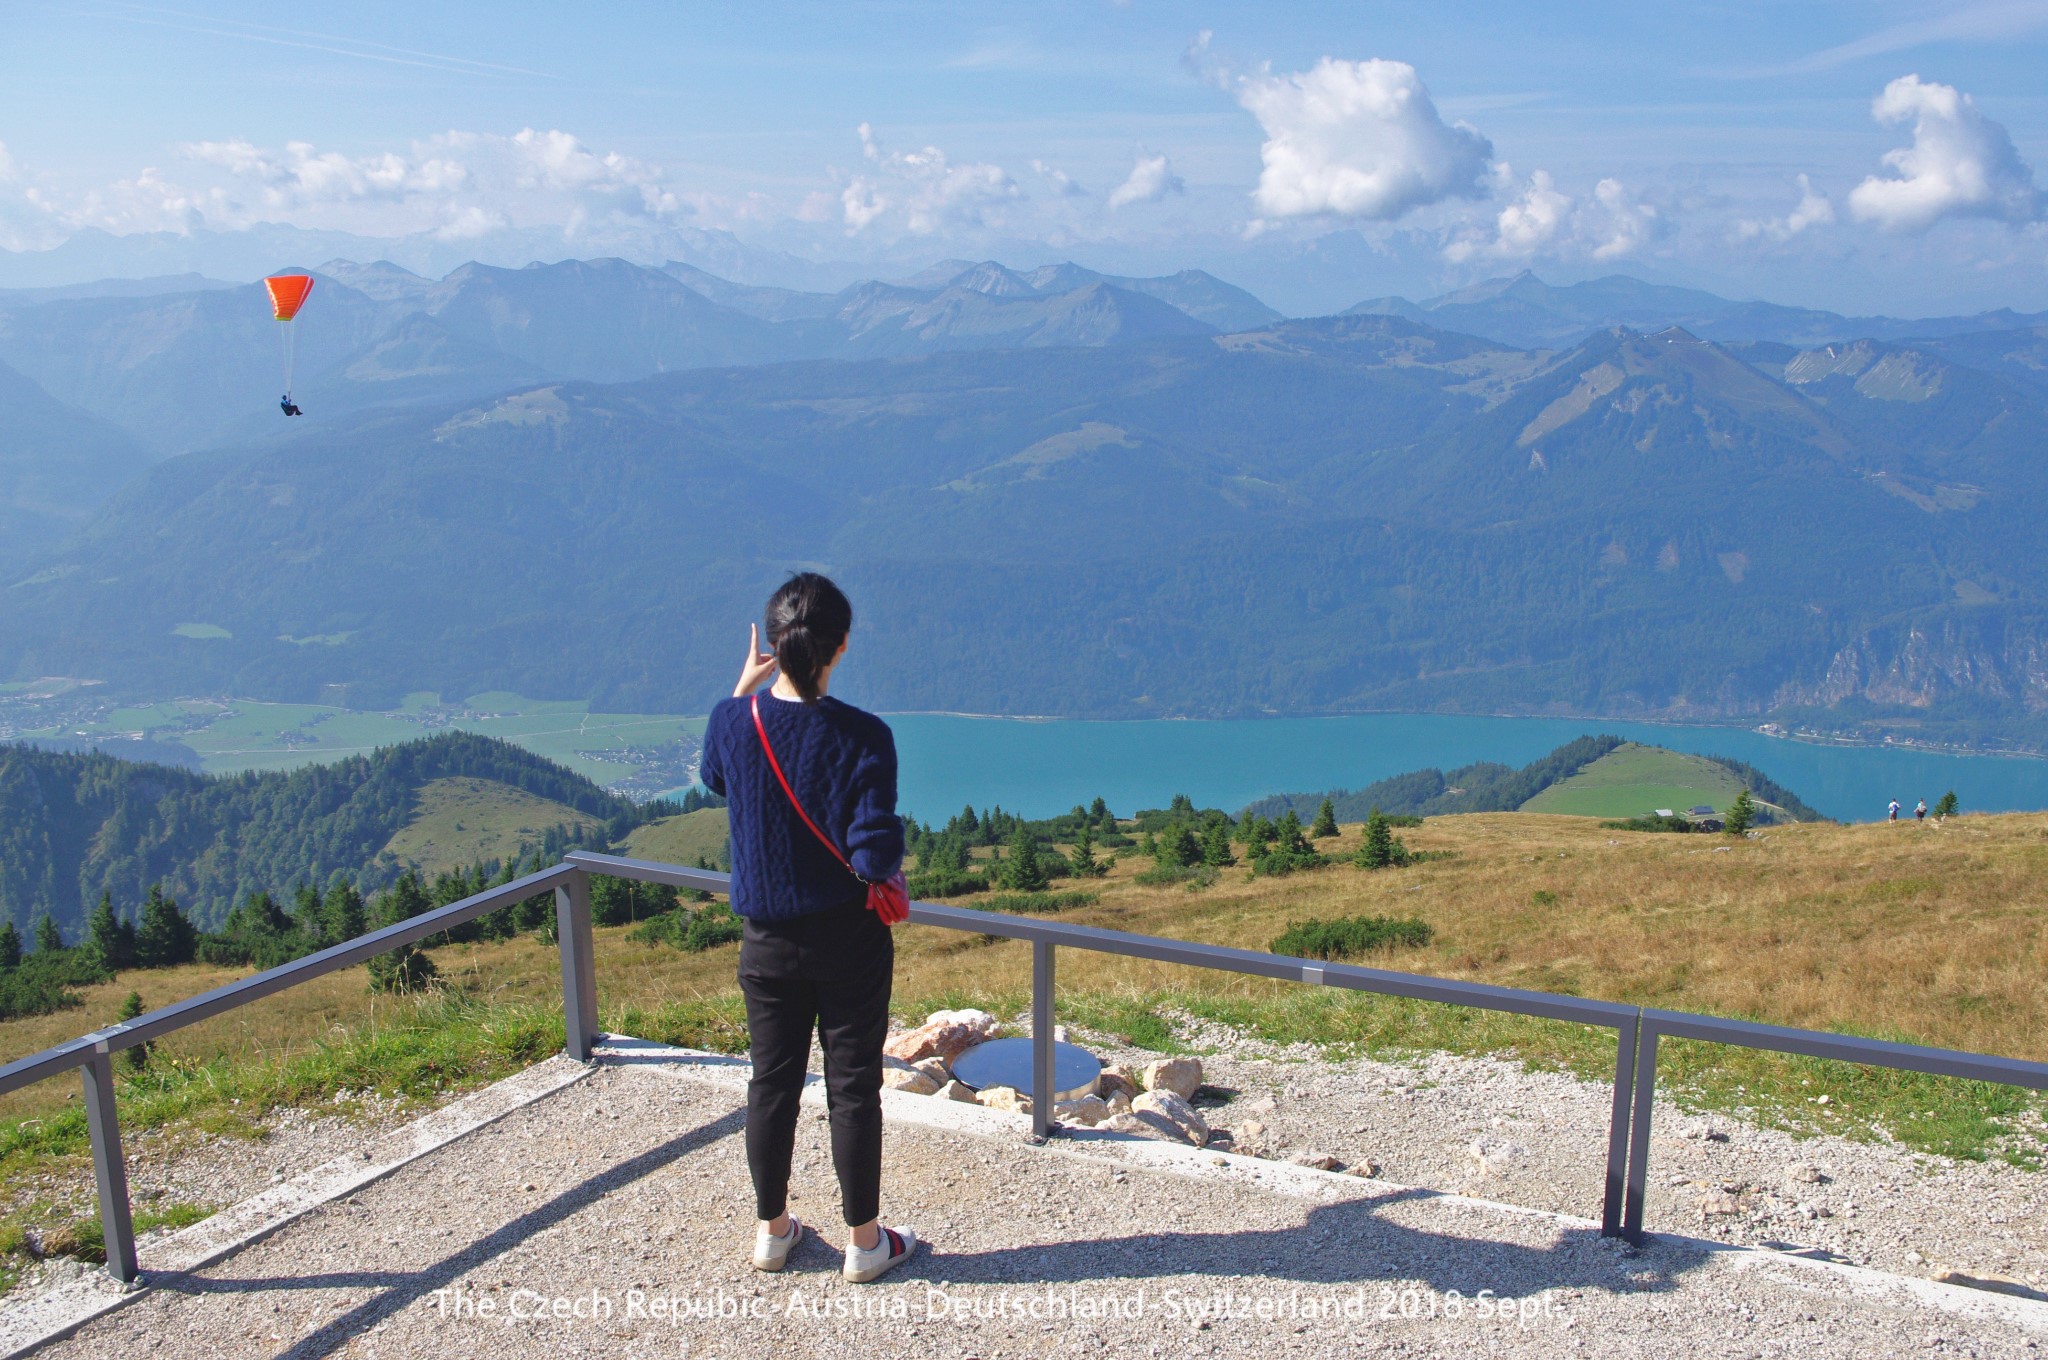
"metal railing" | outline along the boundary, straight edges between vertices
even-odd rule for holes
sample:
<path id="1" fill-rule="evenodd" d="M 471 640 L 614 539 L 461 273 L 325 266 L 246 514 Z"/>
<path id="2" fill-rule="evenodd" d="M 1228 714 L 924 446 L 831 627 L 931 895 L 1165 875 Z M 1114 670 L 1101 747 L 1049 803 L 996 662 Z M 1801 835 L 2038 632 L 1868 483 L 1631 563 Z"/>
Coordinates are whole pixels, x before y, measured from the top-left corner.
<path id="1" fill-rule="evenodd" d="M 1602 1234 L 1641 1243 L 1659 1040 L 1669 1036 L 2048 1091 L 2048 1064 L 1726 1019 L 1265 953 L 938 904 L 911 903 L 909 922 L 1032 943 L 1033 1135 L 1044 1140 L 1059 1131 L 1054 1114 L 1053 1045 L 1056 950 L 1062 947 L 1590 1025 L 1615 1030 L 1617 1043 L 1601 1218 Z M 565 1052 L 579 1061 L 590 1061 L 598 1038 L 589 879 L 593 874 L 718 893 L 729 891 L 729 874 L 588 852 L 571 852 L 559 865 L 0 1067 L 0 1095 L 69 1070 L 81 1069 L 109 1273 L 125 1284 L 139 1278 L 116 1108 L 112 1055 L 202 1020 L 443 931 L 549 890 L 554 892 L 565 1018 Z"/>

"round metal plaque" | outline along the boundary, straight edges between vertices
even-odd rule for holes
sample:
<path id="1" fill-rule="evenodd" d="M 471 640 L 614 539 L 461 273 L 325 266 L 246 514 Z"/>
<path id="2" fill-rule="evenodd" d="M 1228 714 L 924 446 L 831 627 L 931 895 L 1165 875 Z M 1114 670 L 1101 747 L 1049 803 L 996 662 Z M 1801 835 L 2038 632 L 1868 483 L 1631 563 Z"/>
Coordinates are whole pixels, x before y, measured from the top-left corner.
<path id="1" fill-rule="evenodd" d="M 1029 1096 L 1033 1087 L 1032 1059 L 1034 1042 L 1027 1037 L 988 1040 L 961 1053 L 950 1065 L 956 1079 L 977 1090 L 1008 1085 Z M 1100 1060 L 1085 1049 L 1067 1042 L 1053 1043 L 1055 1101 L 1075 1099 L 1093 1091 L 1102 1066 Z"/>

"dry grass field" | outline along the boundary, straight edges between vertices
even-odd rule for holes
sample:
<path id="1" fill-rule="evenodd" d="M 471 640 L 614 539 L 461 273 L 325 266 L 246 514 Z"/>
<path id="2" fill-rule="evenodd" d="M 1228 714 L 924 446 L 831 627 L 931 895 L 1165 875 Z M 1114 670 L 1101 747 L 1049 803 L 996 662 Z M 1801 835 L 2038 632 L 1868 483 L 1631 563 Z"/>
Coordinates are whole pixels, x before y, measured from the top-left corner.
<path id="1" fill-rule="evenodd" d="M 1410 849 L 1448 852 L 1448 858 L 1368 872 L 1341 862 L 1279 878 L 1254 878 L 1237 866 L 1206 887 L 1140 885 L 1131 858 L 1095 884 L 1055 883 L 1100 895 L 1060 919 L 1263 950 L 1291 920 L 1359 915 L 1418 917 L 1434 931 L 1430 944 L 1362 959 L 1377 966 L 2048 1060 L 2048 998 L 2039 982 L 2048 953 L 2048 815 L 1964 816 L 1939 825 L 1774 826 L 1755 838 L 1610 832 L 1589 818 L 1513 813 L 1440 818 L 1400 832 Z M 557 957 L 551 946 L 528 939 L 434 950 L 446 988 L 435 998 L 375 997 L 357 968 L 186 1030 L 159 1048 L 149 1074 L 124 1084 L 124 1117 L 141 1124 L 255 1132 L 263 1109 L 371 1087 L 426 1101 L 503 1074 L 560 1044 Z M 1612 1063 L 1612 1039 L 1583 1028 L 1067 951 L 1058 961 L 1062 1019 L 1154 1048 L 1175 1048 L 1174 1018 L 1226 1020 L 1268 1038 L 1379 1054 L 1435 1048 L 1512 1054 L 1532 1063 L 1602 1075 Z M 2036 1099 L 2003 1089 L 1671 1042 L 1660 1074 L 1689 1100 L 1786 1125 L 1900 1139 L 1932 1151 L 2038 1164 L 2041 1126 Z M 627 926 L 597 932 L 603 1021 L 610 1029 L 728 1049 L 745 1046 L 730 946 L 696 954 L 631 940 Z M 941 1002 L 1021 1012 L 1031 985 L 1029 949 L 983 936 L 908 926 L 898 932 L 897 1011 L 908 1019 Z M 64 1078 L 0 1099 L 0 1185 L 84 1150 L 76 1080 Z M 197 967 L 127 974 L 85 992 L 83 1008 L 0 1024 L 4 1057 L 17 1057 L 108 1022 L 131 988 L 152 1007 L 228 980 L 228 971 Z M 1318 848 L 1348 855 L 1363 833 L 1354 825 Z"/>

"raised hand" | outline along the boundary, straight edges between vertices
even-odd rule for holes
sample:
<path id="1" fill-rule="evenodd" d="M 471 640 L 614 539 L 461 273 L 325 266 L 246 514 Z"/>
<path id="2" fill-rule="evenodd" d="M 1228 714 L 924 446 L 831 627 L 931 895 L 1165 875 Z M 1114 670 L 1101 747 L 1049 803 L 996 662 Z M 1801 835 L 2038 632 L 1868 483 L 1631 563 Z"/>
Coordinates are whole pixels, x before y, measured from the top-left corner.
<path id="1" fill-rule="evenodd" d="M 740 677 L 733 693 L 735 697 L 745 697 L 771 678 L 776 668 L 775 654 L 761 652 L 759 644 L 759 626 L 750 624 L 750 640 Z"/>

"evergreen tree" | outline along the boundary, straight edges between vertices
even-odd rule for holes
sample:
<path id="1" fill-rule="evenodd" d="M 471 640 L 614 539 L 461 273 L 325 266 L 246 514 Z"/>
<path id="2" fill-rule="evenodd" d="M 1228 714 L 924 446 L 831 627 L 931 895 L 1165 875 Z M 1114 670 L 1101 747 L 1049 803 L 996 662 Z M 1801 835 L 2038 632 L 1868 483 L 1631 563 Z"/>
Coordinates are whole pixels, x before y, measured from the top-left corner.
<path id="1" fill-rule="evenodd" d="M 1333 802 L 1326 796 L 1322 801 L 1310 834 L 1312 838 L 1318 839 L 1334 837 L 1340 834 L 1335 818 Z"/>
<path id="2" fill-rule="evenodd" d="M 1266 853 L 1276 834 L 1276 828 L 1273 822 L 1261 815 L 1252 819 L 1245 835 L 1248 857 L 1256 859 Z"/>
<path id="3" fill-rule="evenodd" d="M 1177 823 L 1168 828 L 1163 838 L 1159 842 L 1158 863 L 1163 866 L 1174 867 L 1188 867 L 1202 863 L 1203 854 L 1201 845 L 1192 829 L 1186 823 Z"/>
<path id="4" fill-rule="evenodd" d="M 1229 826 L 1223 819 L 1219 818 L 1210 822 L 1205 831 L 1201 845 L 1201 862 L 1205 865 L 1218 868 L 1229 867 L 1237 862 L 1233 854 Z"/>
<path id="5" fill-rule="evenodd" d="M 1092 878 L 1100 876 L 1106 871 L 1093 854 L 1093 837 L 1088 824 L 1084 822 L 1078 832 L 1074 847 L 1069 857 L 1070 869 L 1076 878 Z"/>
<path id="6" fill-rule="evenodd" d="M 1949 790 L 1943 794 L 1933 809 L 1933 814 L 1938 818 L 1944 818 L 1958 814 L 1958 796 L 1954 790 Z"/>
<path id="7" fill-rule="evenodd" d="M 19 932 L 11 920 L 0 924 L 0 970 L 10 970 L 19 966 L 23 953 L 23 943 Z"/>
<path id="8" fill-rule="evenodd" d="M 1160 856 L 1160 848 L 1156 836 L 1152 831 L 1147 830 L 1142 837 L 1139 848 L 1141 854 L 1156 859 Z"/>
<path id="9" fill-rule="evenodd" d="M 1757 805 L 1746 787 L 1741 790 L 1724 815 L 1723 824 L 1726 834 L 1741 835 L 1749 829 L 1757 816 Z"/>
<path id="10" fill-rule="evenodd" d="M 99 903 L 89 917 L 84 945 L 88 959 L 100 969 L 110 974 L 133 966 L 136 941 L 134 927 L 116 916 L 109 893 L 103 893 Z"/>
<path id="11" fill-rule="evenodd" d="M 1355 863 L 1366 869 L 1378 869 L 1396 864 L 1405 857 L 1399 842 L 1393 835 L 1390 824 L 1381 810 L 1375 806 L 1367 819 L 1365 839 L 1355 857 Z"/>
<path id="12" fill-rule="evenodd" d="M 352 883 L 342 878 L 330 887 L 321 904 L 321 939 L 324 947 L 345 942 L 363 934 L 368 926 L 363 899 Z"/>
<path id="13" fill-rule="evenodd" d="M 1036 839 L 1029 831 L 1019 827 L 1012 839 L 1012 852 L 1003 866 L 1003 886 L 1013 891 L 1026 892 L 1042 891 L 1048 886 L 1049 880 L 1041 863 Z"/>
<path id="14" fill-rule="evenodd" d="M 38 923 L 36 931 L 36 951 L 40 954 L 53 954 L 66 948 L 61 930 L 51 915 L 45 914 Z"/>
<path id="15" fill-rule="evenodd" d="M 371 959 L 368 966 L 371 990 L 404 993 L 423 989 L 438 977 L 438 968 L 418 944 L 408 944 Z M 373 918 L 379 928 L 412 919 L 432 909 L 432 903 L 416 874 L 408 871 L 392 888 L 378 898 Z"/>
<path id="16" fill-rule="evenodd" d="M 182 912 L 177 902 L 170 897 L 160 883 L 152 886 L 144 905 L 135 943 L 135 959 L 138 966 L 145 968 L 160 968 L 191 962 L 196 957 L 198 933 Z"/>
<path id="17" fill-rule="evenodd" d="M 121 1052 L 124 1064 L 131 1072 L 140 1072 L 147 1069 L 152 1043 L 134 1044 Z M 124 1023 L 140 1016 L 145 1012 L 139 992 L 131 991 L 124 1000 L 117 1014 L 117 1022 Z"/>
<path id="18" fill-rule="evenodd" d="M 1290 808 L 1281 819 L 1275 829 L 1276 850 L 1287 853 L 1310 853 L 1311 849 L 1303 833 L 1299 819 L 1295 812 Z"/>
<path id="19" fill-rule="evenodd" d="M 1109 810 L 1104 799 L 1099 796 L 1094 799 L 1089 808 L 1089 817 L 1095 824 L 1107 827 L 1114 824 L 1114 819 Z"/>

